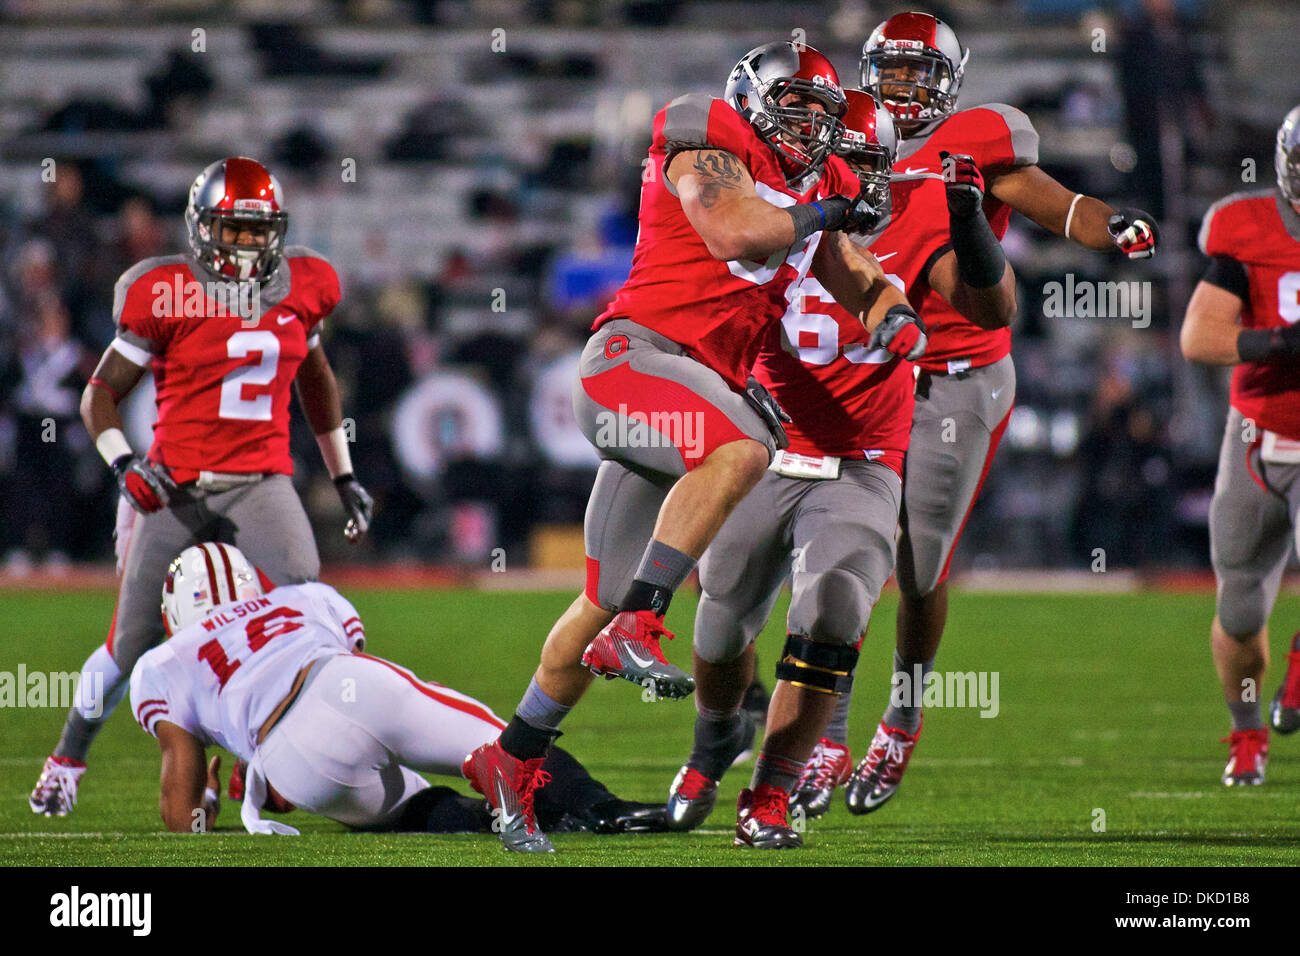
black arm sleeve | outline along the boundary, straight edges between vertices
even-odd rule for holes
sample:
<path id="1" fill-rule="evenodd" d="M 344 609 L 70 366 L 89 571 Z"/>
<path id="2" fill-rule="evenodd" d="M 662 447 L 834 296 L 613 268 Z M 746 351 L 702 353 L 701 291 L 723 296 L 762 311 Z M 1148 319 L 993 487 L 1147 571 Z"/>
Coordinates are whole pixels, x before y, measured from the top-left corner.
<path id="1" fill-rule="evenodd" d="M 1249 300 L 1249 287 L 1248 278 L 1244 265 L 1239 261 L 1229 256 L 1217 255 L 1212 258 L 1208 267 L 1202 277 L 1203 281 L 1232 293 L 1245 302 Z"/>

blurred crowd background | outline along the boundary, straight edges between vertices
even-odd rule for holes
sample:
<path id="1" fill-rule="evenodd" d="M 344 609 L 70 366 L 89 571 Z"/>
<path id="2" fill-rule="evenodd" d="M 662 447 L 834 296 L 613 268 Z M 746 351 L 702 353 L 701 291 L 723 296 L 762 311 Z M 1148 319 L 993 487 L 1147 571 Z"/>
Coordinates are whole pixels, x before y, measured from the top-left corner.
<path id="1" fill-rule="evenodd" d="M 208 162 L 248 154 L 271 166 L 287 192 L 291 240 L 328 255 L 343 278 L 344 302 L 326 325 L 325 344 L 342 385 L 357 474 L 379 502 L 374 531 L 360 549 L 342 542 L 342 514 L 311 435 L 295 409 L 295 475 L 326 558 L 480 565 L 498 548 L 540 564 L 568 561 L 598 459 L 573 426 L 568 393 L 588 326 L 626 275 L 635 238 L 639 176 L 654 111 L 686 91 L 720 92 L 731 65 L 755 44 L 798 35 L 833 58 L 846 85 L 856 85 L 860 45 L 877 21 L 916 4 L 837 0 L 703 0 L 242 0 L 0 0 L 0 554 L 8 571 L 110 558 L 115 485 L 78 421 L 78 397 L 112 331 L 112 290 L 118 274 L 142 258 L 185 249 L 182 215 L 189 183 Z M 988 0 L 920 5 L 950 23 L 971 53 L 959 106 L 1002 101 L 1026 110 L 1041 135 L 1041 166 L 1072 188 L 1156 213 L 1163 227 L 1161 254 L 1146 263 L 1086 252 L 1015 217 L 1005 243 L 1019 277 L 1018 404 L 954 567 L 1087 568 L 1102 547 L 1109 567 L 1208 567 L 1207 513 L 1226 408 L 1226 373 L 1187 366 L 1176 348 L 1183 307 L 1204 265 L 1194 240 L 1210 202 L 1236 190 L 1273 187 L 1272 142 L 1281 118 L 1298 100 L 1300 5 L 1289 0 L 1099 3 L 1076 0 Z M 1151 280 L 1153 303 L 1149 328 L 1125 319 L 1054 318 L 1043 313 L 1044 286 L 1070 274 L 1081 280 Z M 153 395 L 147 380 L 130 400 L 128 432 L 136 449 L 148 447 Z"/>

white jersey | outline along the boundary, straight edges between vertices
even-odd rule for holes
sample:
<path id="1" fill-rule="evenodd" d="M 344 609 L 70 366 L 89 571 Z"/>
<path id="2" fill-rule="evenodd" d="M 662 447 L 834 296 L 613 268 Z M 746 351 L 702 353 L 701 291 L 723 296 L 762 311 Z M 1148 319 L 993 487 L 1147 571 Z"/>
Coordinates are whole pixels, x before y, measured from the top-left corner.
<path id="1" fill-rule="evenodd" d="M 299 670 L 318 659 L 351 652 L 364 646 L 364 628 L 354 607 L 333 588 L 316 582 L 277 588 L 262 596 L 217 606 L 202 620 L 186 628 L 138 659 L 129 683 L 133 714 L 144 729 L 155 737 L 157 721 L 166 720 L 189 732 L 206 746 L 215 744 L 250 762 L 257 746 L 256 733 L 277 705 L 289 694 Z"/>

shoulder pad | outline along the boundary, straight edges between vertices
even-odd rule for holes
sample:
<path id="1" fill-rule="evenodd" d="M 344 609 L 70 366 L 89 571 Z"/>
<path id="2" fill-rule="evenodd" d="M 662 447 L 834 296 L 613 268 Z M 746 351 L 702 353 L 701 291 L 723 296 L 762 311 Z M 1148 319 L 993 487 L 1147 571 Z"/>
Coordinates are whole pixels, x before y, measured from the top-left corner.
<path id="1" fill-rule="evenodd" d="M 1229 195 L 1211 205 L 1204 215 L 1198 237 L 1198 246 L 1205 255 L 1234 255 L 1234 251 L 1229 247 L 1233 244 L 1223 238 L 1239 221 L 1241 213 L 1246 211 L 1238 205 L 1252 200 L 1271 199 L 1276 191 L 1268 187 L 1260 189 L 1240 191 Z M 1246 220 L 1255 218 L 1246 213 Z"/>

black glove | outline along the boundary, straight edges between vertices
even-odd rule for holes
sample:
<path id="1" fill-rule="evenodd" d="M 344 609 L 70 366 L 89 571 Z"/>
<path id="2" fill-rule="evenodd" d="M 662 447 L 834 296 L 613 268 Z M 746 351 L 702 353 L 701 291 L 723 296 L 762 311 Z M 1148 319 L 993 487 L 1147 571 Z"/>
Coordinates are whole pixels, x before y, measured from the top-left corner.
<path id="1" fill-rule="evenodd" d="M 1108 231 L 1116 246 L 1131 259 L 1151 258 L 1155 253 L 1158 242 L 1158 230 L 1154 217 L 1148 213 L 1132 208 L 1121 209 L 1108 220 Z"/>
<path id="2" fill-rule="evenodd" d="M 790 416 L 780 407 L 775 398 L 754 376 L 750 376 L 747 381 L 744 396 L 746 400 L 759 414 L 772 434 L 778 450 L 783 450 L 788 447 L 789 441 L 783 425 L 792 422 Z"/>
<path id="3" fill-rule="evenodd" d="M 167 506 L 171 492 L 176 489 L 176 485 L 165 472 L 156 469 L 152 463 L 134 454 L 126 454 L 117 458 L 111 466 L 121 492 L 135 509 L 144 514 L 154 513 Z"/>
<path id="4" fill-rule="evenodd" d="M 349 515 L 349 519 L 345 528 L 345 535 L 349 541 L 355 542 L 368 530 L 374 509 L 374 501 L 352 474 L 348 473 L 335 478 L 334 483 L 344 507 Z"/>

